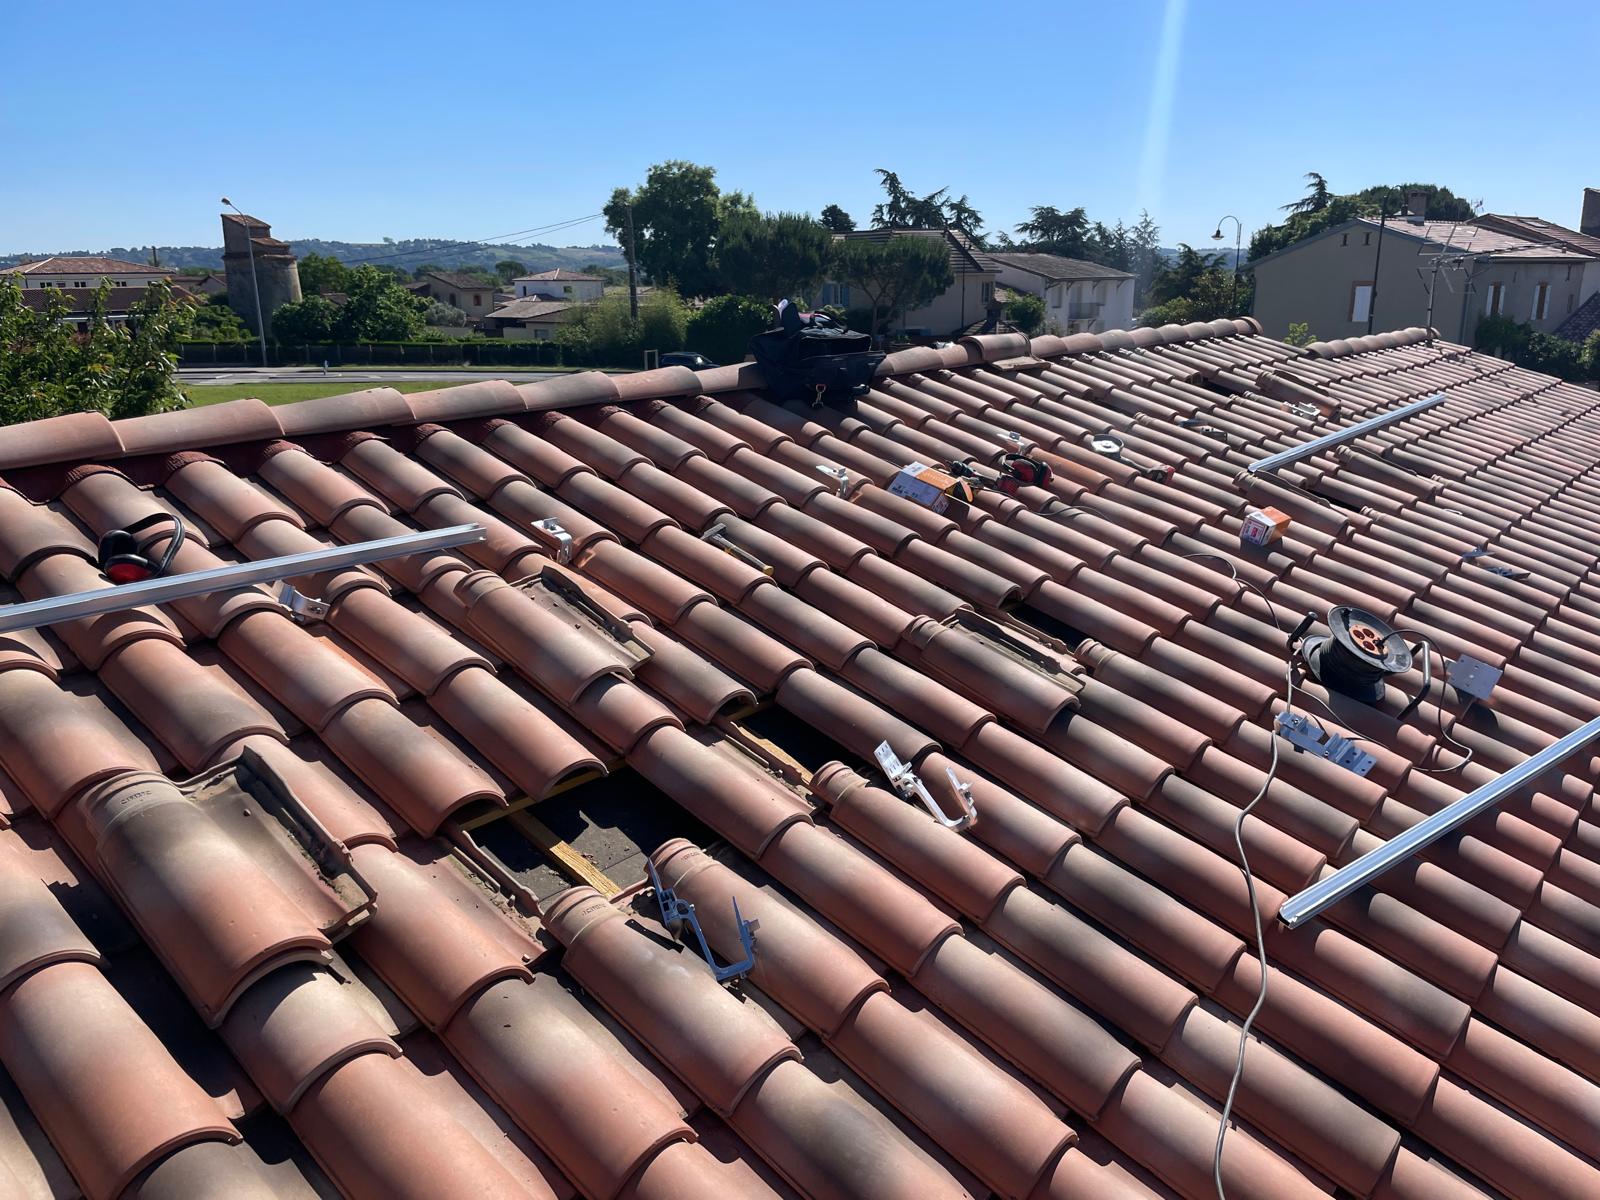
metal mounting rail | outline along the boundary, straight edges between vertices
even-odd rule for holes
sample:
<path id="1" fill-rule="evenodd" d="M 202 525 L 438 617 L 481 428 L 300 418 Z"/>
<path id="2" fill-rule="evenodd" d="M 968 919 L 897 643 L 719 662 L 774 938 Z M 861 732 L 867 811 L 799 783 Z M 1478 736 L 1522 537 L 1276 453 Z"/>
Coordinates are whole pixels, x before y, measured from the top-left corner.
<path id="1" fill-rule="evenodd" d="M 485 527 L 474 523 L 396 536 L 291 555 L 227 565 L 181 575 L 161 577 L 84 592 L 0 606 L 0 634 L 96 615 L 359 565 L 434 550 L 448 549 L 485 540 Z"/>
<path id="2" fill-rule="evenodd" d="M 1286 466 L 1331 447 L 1361 436 L 1441 404 L 1445 398 L 1442 392 L 1332 432 L 1290 449 L 1274 454 L 1248 465 L 1247 470 L 1251 473 L 1270 471 Z"/>
<path id="3" fill-rule="evenodd" d="M 1311 919 L 1392 868 L 1490 808 L 1507 795 L 1600 736 L 1600 718 L 1595 718 L 1453 803 L 1407 829 L 1378 848 L 1366 854 L 1291 897 L 1281 907 L 1278 918 L 1291 929 Z"/>

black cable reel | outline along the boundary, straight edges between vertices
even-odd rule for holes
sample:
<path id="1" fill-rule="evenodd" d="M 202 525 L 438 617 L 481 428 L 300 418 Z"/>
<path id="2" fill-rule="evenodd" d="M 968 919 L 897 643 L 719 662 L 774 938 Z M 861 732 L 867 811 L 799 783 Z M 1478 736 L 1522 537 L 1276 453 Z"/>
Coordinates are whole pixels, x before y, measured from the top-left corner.
<path id="1" fill-rule="evenodd" d="M 1369 704 L 1377 703 L 1384 696 L 1386 678 L 1408 672 L 1413 664 L 1413 653 L 1392 626 L 1363 608 L 1342 605 L 1331 608 L 1327 620 L 1330 634 L 1305 637 L 1304 632 L 1313 620 L 1309 614 L 1291 637 L 1291 645 L 1298 640 L 1300 654 L 1309 674 L 1325 686 Z"/>

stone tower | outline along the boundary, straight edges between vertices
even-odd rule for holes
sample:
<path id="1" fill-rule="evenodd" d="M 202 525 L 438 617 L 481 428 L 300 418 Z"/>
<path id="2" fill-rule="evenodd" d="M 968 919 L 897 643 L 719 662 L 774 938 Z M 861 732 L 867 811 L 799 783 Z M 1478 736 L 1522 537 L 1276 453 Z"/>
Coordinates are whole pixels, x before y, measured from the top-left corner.
<path id="1" fill-rule="evenodd" d="M 253 217 L 223 212 L 222 223 L 224 242 L 223 262 L 226 273 L 229 306 L 253 332 L 260 332 L 255 296 L 258 287 L 261 307 L 266 316 L 269 337 L 271 314 L 284 304 L 301 300 L 302 294 L 296 260 L 288 244 L 270 236 L 270 225 Z M 252 280 L 252 252 L 254 265 L 254 286 Z"/>

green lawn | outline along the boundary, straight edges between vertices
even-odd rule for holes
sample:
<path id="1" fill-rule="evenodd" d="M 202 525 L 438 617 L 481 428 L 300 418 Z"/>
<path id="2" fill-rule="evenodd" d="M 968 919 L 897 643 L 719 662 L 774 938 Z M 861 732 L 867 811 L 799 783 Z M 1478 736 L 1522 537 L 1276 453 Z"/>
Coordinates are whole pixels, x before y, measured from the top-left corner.
<path id="1" fill-rule="evenodd" d="M 452 385 L 450 381 L 400 381 L 381 384 L 366 381 L 336 382 L 310 383 L 272 383 L 225 385 L 191 385 L 183 389 L 190 401 L 197 406 L 253 397 L 274 405 L 349 393 L 380 386 L 389 387 L 404 393 L 424 391 Z"/>

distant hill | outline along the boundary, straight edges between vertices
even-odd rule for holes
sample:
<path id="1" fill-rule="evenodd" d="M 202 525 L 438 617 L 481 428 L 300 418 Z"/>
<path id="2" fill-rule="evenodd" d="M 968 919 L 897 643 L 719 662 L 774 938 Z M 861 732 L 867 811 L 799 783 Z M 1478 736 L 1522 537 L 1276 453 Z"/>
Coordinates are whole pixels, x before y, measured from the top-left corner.
<path id="1" fill-rule="evenodd" d="M 497 262 L 512 259 L 524 263 L 532 273 L 561 267 L 574 270 L 590 264 L 621 268 L 626 266 L 620 247 L 612 245 L 571 246 L 462 244 L 449 239 L 407 239 L 368 244 L 316 239 L 290 241 L 297 258 L 313 252 L 354 264 L 369 262 L 412 270 L 426 262 L 450 270 L 479 269 L 492 273 Z M 136 262 L 149 262 L 153 247 L 117 247 L 18 252 L 0 255 L 0 265 L 57 255 L 114 257 Z M 203 246 L 155 246 L 161 265 L 172 268 L 199 267 L 221 270 L 223 248 Z"/>

